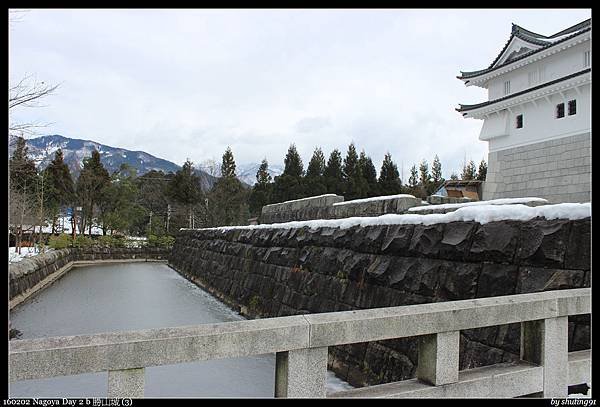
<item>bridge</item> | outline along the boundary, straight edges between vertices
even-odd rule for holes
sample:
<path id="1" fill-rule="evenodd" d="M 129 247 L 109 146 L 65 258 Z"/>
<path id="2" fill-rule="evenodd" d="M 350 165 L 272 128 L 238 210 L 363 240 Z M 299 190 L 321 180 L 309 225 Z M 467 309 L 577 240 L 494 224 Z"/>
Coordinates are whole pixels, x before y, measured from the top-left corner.
<path id="1" fill-rule="evenodd" d="M 568 316 L 591 313 L 591 288 L 580 288 L 544 292 L 394 307 L 327 313 L 310 314 L 203 325 L 124 332 L 11 341 L 9 353 L 9 381 L 14 381 L 108 371 L 108 397 L 144 397 L 145 367 L 276 353 L 274 397 L 394 397 L 515 397 L 539 393 L 544 397 L 566 397 L 569 385 L 589 382 L 591 375 L 591 350 L 568 352 Z M 419 336 L 417 375 L 415 379 L 326 394 L 327 351 L 330 346 Z M 463 330 L 521 322 L 520 362 L 494 365 L 459 371 L 459 332 Z"/>

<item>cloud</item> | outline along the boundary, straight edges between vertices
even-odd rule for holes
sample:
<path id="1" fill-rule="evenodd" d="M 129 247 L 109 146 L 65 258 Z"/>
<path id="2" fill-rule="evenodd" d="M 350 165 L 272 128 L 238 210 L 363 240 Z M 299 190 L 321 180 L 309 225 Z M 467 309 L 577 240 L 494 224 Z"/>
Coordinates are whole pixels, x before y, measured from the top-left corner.
<path id="1" fill-rule="evenodd" d="M 114 146 L 143 151 L 181 164 L 187 157 L 198 163 L 212 157 L 219 161 L 226 147 L 230 145 L 239 164 L 259 161 L 265 156 L 272 164 L 281 164 L 290 143 L 295 143 L 306 164 L 317 145 L 327 154 L 335 148 L 345 152 L 350 141 L 371 156 L 378 168 L 387 150 L 405 173 L 412 164 L 439 154 L 446 175 L 460 168 L 465 155 L 477 162 L 487 154 L 487 143 L 477 140 L 482 121 L 466 120 L 453 110 L 460 103 L 476 103 L 487 99 L 486 89 L 465 86 L 454 77 L 462 70 L 480 69 L 490 64 L 509 37 L 512 22 L 547 35 L 590 17 L 589 9 L 529 10 L 401 10 L 179 10 L 173 9 L 121 10 L 40 10 L 29 11 L 9 32 L 9 76 L 12 82 L 30 73 L 50 83 L 63 83 L 57 93 L 45 101 L 48 107 L 15 111 L 14 119 L 54 123 L 46 129 L 47 133 L 87 139 Z"/>
<path id="2" fill-rule="evenodd" d="M 306 133 L 313 132 L 322 128 L 330 125 L 331 121 L 329 117 L 305 117 L 296 123 L 295 127 L 298 132 L 302 133 Z"/>

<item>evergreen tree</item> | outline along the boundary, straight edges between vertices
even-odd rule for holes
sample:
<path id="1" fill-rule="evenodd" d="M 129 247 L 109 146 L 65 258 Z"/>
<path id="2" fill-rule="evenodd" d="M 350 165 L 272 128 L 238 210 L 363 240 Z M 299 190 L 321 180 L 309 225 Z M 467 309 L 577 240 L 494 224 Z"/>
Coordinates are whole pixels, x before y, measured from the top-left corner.
<path id="1" fill-rule="evenodd" d="M 232 151 L 228 146 L 222 158 L 221 175 L 223 177 L 236 177 L 236 166 Z"/>
<path id="2" fill-rule="evenodd" d="M 413 165 L 410 170 L 409 185 L 412 191 L 413 190 L 417 188 L 419 183 L 417 167 L 413 163 Z"/>
<path id="3" fill-rule="evenodd" d="M 90 237 L 94 217 L 97 206 L 104 198 L 105 189 L 110 185 L 110 175 L 101 162 L 98 150 L 93 150 L 91 156 L 83 160 L 83 167 L 77 180 L 76 185 L 76 192 L 77 200 L 82 208 L 80 223 L 81 234 L 85 233 L 86 226 L 89 226 L 89 231 Z"/>
<path id="4" fill-rule="evenodd" d="M 402 191 L 401 182 L 396 164 L 392 160 L 391 155 L 389 152 L 385 154 L 381 169 L 379 178 L 379 182 L 380 190 L 383 195 L 389 195 L 400 194 Z"/>
<path id="5" fill-rule="evenodd" d="M 28 157 L 28 149 L 26 141 L 23 137 L 18 137 L 16 140 L 16 147 L 9 161 L 10 185 L 16 191 L 28 193 L 33 190 L 33 186 L 36 184 L 37 170 L 34 161 Z"/>
<path id="6" fill-rule="evenodd" d="M 359 159 L 359 166 L 362 176 L 366 182 L 367 188 L 367 197 L 379 196 L 379 188 L 377 182 L 377 173 L 372 161 L 370 157 L 366 156 L 365 152 L 366 151 L 362 150 Z"/>
<path id="7" fill-rule="evenodd" d="M 344 179 L 344 184 L 345 200 L 351 200 L 366 197 L 368 192 L 368 186 L 361 173 L 359 163 L 359 158 L 353 142 L 349 146 L 346 157 L 345 157 L 342 170 Z"/>
<path id="8" fill-rule="evenodd" d="M 44 185 L 45 207 L 49 216 L 52 221 L 52 233 L 55 233 L 56 222 L 59 214 L 67 207 L 73 203 L 75 190 L 73 181 L 68 166 L 65 164 L 62 150 L 58 149 L 55 153 L 55 157 L 44 171 L 45 182 Z"/>
<path id="9" fill-rule="evenodd" d="M 483 159 L 482 159 L 479 165 L 477 176 L 477 180 L 484 181 L 486 180 L 487 172 L 487 164 L 485 160 Z"/>
<path id="10" fill-rule="evenodd" d="M 198 203 L 202 198 L 202 191 L 200 185 L 200 177 L 195 173 L 195 169 L 192 162 L 188 159 L 183 165 L 181 170 L 177 171 L 171 182 L 169 184 L 169 193 L 172 199 L 183 205 L 187 208 L 188 226 L 190 229 L 193 225 L 193 211 L 194 205 Z M 235 174 L 235 163 L 233 167 L 229 166 L 227 170 L 221 172 L 223 173 L 230 173 L 232 167 Z M 225 165 L 225 155 L 223 162 Z"/>
<path id="11" fill-rule="evenodd" d="M 307 191 L 309 195 L 315 196 L 327 193 L 327 187 L 325 181 L 324 173 L 326 164 L 324 155 L 320 147 L 316 147 L 314 151 L 306 172 L 305 181 L 306 192 Z"/>
<path id="12" fill-rule="evenodd" d="M 442 174 L 442 168 L 441 163 L 437 155 L 435 155 L 434 160 L 432 166 L 432 181 L 435 185 L 436 190 L 444 181 Z"/>
<path id="13" fill-rule="evenodd" d="M 139 232 L 141 226 L 146 218 L 147 214 L 146 210 L 141 205 L 137 203 L 138 190 L 136 180 L 136 169 L 126 164 L 122 164 L 119 170 L 114 173 L 111 177 L 111 181 L 105 190 L 104 194 L 104 198 L 100 203 L 100 216 L 102 223 L 103 234 L 106 235 L 107 231 L 116 232 L 123 234 L 133 234 L 134 227 Z"/>
<path id="14" fill-rule="evenodd" d="M 135 179 L 138 192 L 136 200 L 138 204 L 142 207 L 148 215 L 147 226 L 147 234 L 160 235 L 171 230 L 167 230 L 167 218 L 170 218 L 169 207 L 172 198 L 169 195 L 169 187 L 174 177 L 173 173 L 166 174 L 161 171 L 152 170 Z M 137 231 L 141 233 L 146 232 L 146 226 Z M 186 221 L 182 226 L 187 225 Z"/>
<path id="15" fill-rule="evenodd" d="M 306 178 L 318 178 L 323 176 L 325 168 L 326 163 L 325 162 L 325 158 L 321 148 L 317 147 L 314 151 L 310 161 L 307 168 L 306 174 Z"/>
<path id="16" fill-rule="evenodd" d="M 343 180 L 342 161 L 342 157 L 340 151 L 335 148 L 331 153 L 328 160 L 324 171 L 325 183 L 327 187 L 327 193 L 333 193 L 339 195 L 343 195 Z"/>
<path id="17" fill-rule="evenodd" d="M 34 161 L 27 157 L 28 149 L 25 139 L 19 136 L 16 140 L 16 147 L 9 161 L 9 191 L 10 195 L 9 200 L 9 224 L 14 230 L 16 242 L 16 249 L 19 254 L 21 253 L 21 243 L 23 236 L 23 227 L 24 223 L 33 224 L 34 220 L 33 215 L 36 211 L 35 193 L 37 184 L 37 171 Z"/>
<path id="18" fill-rule="evenodd" d="M 259 216 L 263 206 L 269 204 L 271 199 L 272 189 L 271 176 L 268 171 L 268 162 L 265 157 L 262 161 L 256 175 L 257 182 L 253 187 L 249 197 L 249 209 L 251 216 Z"/>
<path id="19" fill-rule="evenodd" d="M 429 173 L 429 169 L 428 162 L 424 159 L 420 162 L 419 169 L 419 182 L 422 187 L 426 189 L 427 189 L 431 180 L 431 177 Z"/>
<path id="20" fill-rule="evenodd" d="M 223 176 L 217 180 L 209 195 L 211 224 L 216 226 L 235 225 L 241 225 L 246 224 L 250 214 L 248 204 L 249 193 L 235 175 L 235 162 L 230 149 L 228 148 L 223 157 L 223 166 L 227 162 L 227 166 L 234 169 L 231 171 L 222 170 Z"/>
<path id="21" fill-rule="evenodd" d="M 471 159 L 463 168 L 462 174 L 461 176 L 462 180 L 472 180 L 476 179 L 477 175 L 477 172 L 475 164 Z"/>
<path id="22" fill-rule="evenodd" d="M 459 180 L 459 178 L 456 172 L 453 172 L 450 177 L 451 180 Z"/>
<path id="23" fill-rule="evenodd" d="M 284 161 L 284 170 L 283 174 L 286 175 L 299 178 L 303 175 L 303 164 L 300 156 L 296 148 L 295 144 L 292 143 L 289 148 Z"/>

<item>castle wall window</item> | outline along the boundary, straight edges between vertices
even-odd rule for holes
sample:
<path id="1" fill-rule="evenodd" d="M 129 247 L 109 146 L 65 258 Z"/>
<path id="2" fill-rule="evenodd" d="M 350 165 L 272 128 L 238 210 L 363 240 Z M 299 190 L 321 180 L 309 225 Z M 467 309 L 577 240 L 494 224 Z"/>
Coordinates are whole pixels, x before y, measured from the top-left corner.
<path id="1" fill-rule="evenodd" d="M 590 67 L 591 63 L 591 51 L 585 51 L 584 54 L 584 67 Z"/>
<path id="2" fill-rule="evenodd" d="M 537 82 L 537 78 L 538 72 L 539 71 L 535 70 L 528 73 L 528 81 L 530 86 L 536 84 Z"/>
<path id="3" fill-rule="evenodd" d="M 556 106 L 556 118 L 563 118 L 565 115 L 565 104 L 563 103 L 561 103 Z"/>
<path id="4" fill-rule="evenodd" d="M 523 115 L 521 114 L 516 116 L 516 128 L 522 128 L 523 126 Z"/>
<path id="5" fill-rule="evenodd" d="M 568 115 L 575 115 L 576 113 L 576 100 L 572 100 L 568 102 Z"/>

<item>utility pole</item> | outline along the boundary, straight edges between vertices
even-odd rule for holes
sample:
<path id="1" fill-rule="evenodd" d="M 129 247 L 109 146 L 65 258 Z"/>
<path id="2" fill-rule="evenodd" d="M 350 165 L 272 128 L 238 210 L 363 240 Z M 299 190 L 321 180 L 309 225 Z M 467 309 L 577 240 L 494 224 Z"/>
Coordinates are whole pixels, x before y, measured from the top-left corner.
<path id="1" fill-rule="evenodd" d="M 152 219 L 153 211 L 150 211 L 149 218 L 149 233 L 152 234 Z"/>
<path id="2" fill-rule="evenodd" d="M 43 236 L 43 213 L 44 181 L 44 172 L 42 172 L 41 177 L 41 183 L 40 204 L 40 217 L 39 219 L 40 223 L 40 227 L 38 243 L 40 248 L 40 251 L 43 252 L 42 246 Z"/>

